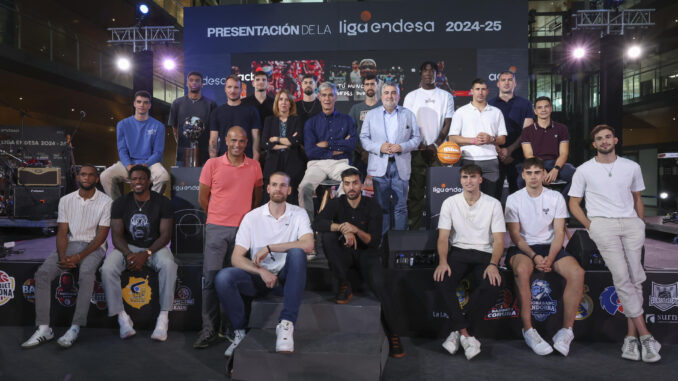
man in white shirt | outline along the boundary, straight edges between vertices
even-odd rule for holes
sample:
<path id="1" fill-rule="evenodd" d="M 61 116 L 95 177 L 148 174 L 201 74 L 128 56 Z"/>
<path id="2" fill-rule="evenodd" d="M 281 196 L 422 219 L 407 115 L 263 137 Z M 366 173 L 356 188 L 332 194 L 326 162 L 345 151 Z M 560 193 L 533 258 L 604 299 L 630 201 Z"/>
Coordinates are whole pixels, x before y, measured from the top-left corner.
<path id="1" fill-rule="evenodd" d="M 290 353 L 294 351 L 293 333 L 306 282 L 306 254 L 312 252 L 314 247 L 314 238 L 308 215 L 304 209 L 286 202 L 287 197 L 291 192 L 289 176 L 281 171 L 271 174 L 267 189 L 270 199 L 268 203 L 247 213 L 240 224 L 231 260 L 233 267 L 222 269 L 215 278 L 215 286 L 220 300 L 233 326 L 235 333 L 233 343 L 227 348 L 225 355 L 230 357 L 235 349 L 245 337 L 246 318 L 242 294 L 253 297 L 266 295 L 275 288 L 282 288 L 284 296 L 284 304 L 276 330 L 276 352 Z M 245 257 L 249 250 L 251 258 Z"/>
<path id="2" fill-rule="evenodd" d="M 501 200 L 501 196 L 496 185 L 499 178 L 499 163 L 497 158 L 500 145 L 505 144 L 507 132 L 503 116 L 499 109 L 487 103 L 488 86 L 484 80 L 477 78 L 472 83 L 471 89 L 472 99 L 470 103 L 459 108 L 453 117 L 448 140 L 457 143 L 462 149 L 461 165 L 474 164 L 482 168 L 483 178 L 481 188 L 482 192 Z"/>
<path id="3" fill-rule="evenodd" d="M 95 273 L 105 255 L 105 244 L 110 225 L 111 198 L 95 188 L 100 179 L 97 170 L 93 165 L 86 164 L 81 167 L 78 176 L 79 190 L 60 198 L 58 210 L 58 230 L 56 240 L 57 250 L 51 253 L 35 274 L 35 302 L 37 331 L 21 346 L 25 348 L 31 348 L 53 339 L 54 335 L 49 325 L 49 319 L 52 282 L 61 272 L 79 268 L 78 284 L 79 288 L 76 301 L 72 325 L 57 342 L 61 347 L 68 348 L 76 341 L 81 326 L 86 325 L 88 312 L 95 279 Z"/>
<path id="4" fill-rule="evenodd" d="M 415 230 L 421 227 L 426 194 L 426 172 L 429 167 L 442 165 L 437 158 L 437 147 L 444 142 L 448 134 L 454 112 L 454 99 L 450 93 L 436 87 L 435 83 L 438 67 L 436 63 L 431 61 L 425 61 L 420 68 L 421 77 L 420 88 L 409 93 L 405 97 L 403 105 L 415 114 L 421 134 L 421 141 L 417 150 L 411 152 L 411 175 L 409 183 L 409 191 L 407 204 L 409 213 L 408 222 L 410 229 Z"/>
<path id="5" fill-rule="evenodd" d="M 461 345 L 464 349 L 466 358 L 470 360 L 480 352 L 480 342 L 470 335 L 468 330 L 470 323 L 462 313 L 456 294 L 457 285 L 468 273 L 472 273 L 476 290 L 470 298 L 472 306 L 487 311 L 496 300 L 495 296 L 500 292 L 501 278 L 498 267 L 504 248 L 505 223 L 501 205 L 497 200 L 481 192 L 479 187 L 483 181 L 481 168 L 476 165 L 468 164 L 461 167 L 461 183 L 463 192 L 448 198 L 442 204 L 438 227 L 439 231 L 437 245 L 439 264 L 434 272 L 434 280 L 442 292 L 450 318 L 452 332 L 442 345 L 451 354 L 455 354 Z"/>
<path id="6" fill-rule="evenodd" d="M 644 207 L 641 197 L 644 184 L 640 167 L 636 162 L 615 155 L 615 146 L 618 142 L 613 127 L 606 125 L 598 125 L 591 132 L 592 144 L 598 153 L 595 157 L 578 167 L 574 175 L 569 193 L 570 198 L 569 205 L 571 213 L 588 231 L 612 275 L 613 283 L 628 321 L 628 328 L 622 349 L 622 358 L 638 361 L 655 362 L 660 360 L 659 351 L 661 347 L 648 330 L 643 317 L 643 299 L 642 284 L 646 278 L 641 261 L 641 254 L 645 238 Z M 586 198 L 586 215 L 581 207 L 582 196 Z"/>
<path id="7" fill-rule="evenodd" d="M 563 196 L 558 192 L 542 187 L 546 173 L 544 163 L 541 159 L 532 157 L 524 161 L 521 175 L 527 186 L 508 196 L 506 203 L 505 218 L 511 239 L 515 245 L 508 249 L 505 263 L 509 263 L 514 272 L 520 303 L 520 314 L 523 325 L 523 335 L 528 346 L 538 355 L 548 355 L 554 350 L 532 326 L 531 315 L 532 290 L 530 280 L 533 270 L 548 272 L 554 270 L 567 281 L 563 295 L 564 312 L 563 317 L 563 327 L 553 336 L 554 348 L 567 357 L 574 335 L 572 329 L 583 292 L 585 272 L 574 257 L 563 249 L 565 220 L 568 216 L 566 204 Z"/>

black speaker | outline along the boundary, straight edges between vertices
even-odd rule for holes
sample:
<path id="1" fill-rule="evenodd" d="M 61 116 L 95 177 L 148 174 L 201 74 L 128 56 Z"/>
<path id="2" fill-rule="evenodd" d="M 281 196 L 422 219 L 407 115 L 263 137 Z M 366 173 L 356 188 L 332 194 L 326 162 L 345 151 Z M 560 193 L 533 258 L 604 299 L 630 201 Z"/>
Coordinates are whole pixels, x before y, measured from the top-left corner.
<path id="1" fill-rule="evenodd" d="M 577 258 L 582 267 L 586 270 L 605 270 L 607 269 L 604 261 L 596 245 L 586 230 L 577 230 L 572 236 L 567 245 L 566 250 Z"/>
<path id="2" fill-rule="evenodd" d="M 436 250 L 437 236 L 437 230 L 416 230 L 412 231 L 398 230 L 393 230 L 388 232 L 387 238 L 388 252 L 388 268 L 394 269 L 425 268 L 436 268 L 438 261 Z"/>
<path id="3" fill-rule="evenodd" d="M 52 186 L 13 186 L 14 204 L 14 218 L 37 219 L 56 219 L 58 216 L 58 205 L 62 190 L 62 187 Z"/>

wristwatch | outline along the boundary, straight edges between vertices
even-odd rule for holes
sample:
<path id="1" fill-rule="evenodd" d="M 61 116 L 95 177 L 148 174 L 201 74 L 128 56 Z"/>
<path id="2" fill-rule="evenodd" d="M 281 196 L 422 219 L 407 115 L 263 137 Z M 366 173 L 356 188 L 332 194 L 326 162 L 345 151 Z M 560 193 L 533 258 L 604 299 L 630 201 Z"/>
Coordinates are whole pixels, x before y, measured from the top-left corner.
<path id="1" fill-rule="evenodd" d="M 148 255 L 149 256 L 153 255 L 152 254 L 152 251 L 149 249 L 147 249 L 146 252 Z"/>
<path id="2" fill-rule="evenodd" d="M 553 168 L 558 170 L 559 172 L 561 169 L 561 167 L 557 165 L 556 164 Z"/>

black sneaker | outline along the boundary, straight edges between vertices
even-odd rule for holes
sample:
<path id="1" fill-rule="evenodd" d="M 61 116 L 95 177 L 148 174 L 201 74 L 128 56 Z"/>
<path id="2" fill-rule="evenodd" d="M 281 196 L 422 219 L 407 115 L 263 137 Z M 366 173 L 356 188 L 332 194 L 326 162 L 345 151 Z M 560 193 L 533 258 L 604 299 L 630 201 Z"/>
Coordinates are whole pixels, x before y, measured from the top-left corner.
<path id="1" fill-rule="evenodd" d="M 395 334 L 393 334 L 389 336 L 389 342 L 390 346 L 389 351 L 389 355 L 394 358 L 401 358 L 405 356 L 405 352 L 403 347 L 401 343 L 399 335 Z"/>
<path id="2" fill-rule="evenodd" d="M 340 304 L 348 304 L 352 296 L 352 292 L 351 288 L 350 283 L 346 282 L 344 282 L 340 284 L 339 289 L 334 299 L 335 303 Z"/>
<path id="3" fill-rule="evenodd" d="M 197 339 L 192 346 L 196 349 L 206 348 L 212 344 L 219 340 L 219 336 L 211 329 L 202 329 Z"/>

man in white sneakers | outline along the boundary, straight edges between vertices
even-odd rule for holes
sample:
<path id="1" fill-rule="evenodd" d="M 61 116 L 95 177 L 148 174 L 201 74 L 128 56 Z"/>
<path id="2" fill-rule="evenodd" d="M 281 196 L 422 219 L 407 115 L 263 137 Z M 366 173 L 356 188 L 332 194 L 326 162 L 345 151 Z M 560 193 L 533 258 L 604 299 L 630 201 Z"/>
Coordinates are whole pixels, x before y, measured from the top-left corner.
<path id="1" fill-rule="evenodd" d="M 585 272 L 574 257 L 563 249 L 565 220 L 568 216 L 566 204 L 563 196 L 558 192 L 542 187 L 546 173 L 543 160 L 532 157 L 524 161 L 521 175 L 527 186 L 508 196 L 506 203 L 505 218 L 510 236 L 515 245 L 508 249 L 505 263 L 509 263 L 516 279 L 520 304 L 520 314 L 523 325 L 523 335 L 528 346 L 538 355 L 549 355 L 554 348 L 563 355 L 567 357 L 574 335 L 572 329 L 583 292 Z M 559 330 L 553 338 L 553 347 L 540 337 L 539 333 L 532 327 L 531 314 L 531 301 L 532 295 L 530 279 L 535 267 L 537 271 L 548 272 L 554 270 L 567 281 L 563 295 L 564 312 L 563 317 L 563 328 Z"/>
<path id="2" fill-rule="evenodd" d="M 634 162 L 616 155 L 615 146 L 618 142 L 613 127 L 606 125 L 598 125 L 591 132 L 592 144 L 598 153 L 595 157 L 578 167 L 574 175 L 569 193 L 570 198 L 569 205 L 571 213 L 588 231 L 612 275 L 613 283 L 628 321 L 628 328 L 622 349 L 622 358 L 638 361 L 651 362 L 659 361 L 661 357 L 659 353 L 661 346 L 653 337 L 647 328 L 643 316 L 643 301 L 642 284 L 646 278 L 641 261 L 641 255 L 645 237 L 644 207 L 641 195 L 644 185 L 640 166 Z M 582 196 L 586 199 L 586 215 L 581 207 Z"/>
<path id="3" fill-rule="evenodd" d="M 501 277 L 498 267 L 504 248 L 505 223 L 501 205 L 498 200 L 480 191 L 480 185 L 483 181 L 481 168 L 473 164 L 463 165 L 460 171 L 463 192 L 448 198 L 442 204 L 438 227 L 439 231 L 437 245 L 439 264 L 434 272 L 434 280 L 442 292 L 450 319 L 452 332 L 442 345 L 450 354 L 455 354 L 461 345 L 464 350 L 466 358 L 470 360 L 480 353 L 480 342 L 469 334 L 470 321 L 462 313 L 456 293 L 456 289 L 459 283 L 467 274 L 472 272 L 476 290 L 470 298 L 469 307 L 476 308 L 486 311 L 491 307 L 500 291 Z"/>
<path id="4" fill-rule="evenodd" d="M 63 271 L 79 268 L 78 291 L 72 325 L 57 342 L 61 347 L 68 348 L 76 341 L 81 326 L 86 325 L 88 312 L 95 279 L 95 273 L 105 255 L 105 243 L 110 224 L 110 209 L 112 201 L 109 196 L 95 188 L 100 179 L 97 170 L 93 165 L 88 164 L 81 166 L 78 176 L 79 189 L 61 198 L 59 202 L 58 215 L 57 250 L 51 253 L 35 274 L 35 305 L 37 330 L 21 347 L 31 348 L 53 339 L 54 335 L 49 325 L 49 320 L 52 281 Z"/>
<path id="5" fill-rule="evenodd" d="M 235 332 L 233 341 L 224 354 L 229 357 L 244 338 L 246 325 L 245 308 L 242 295 L 253 297 L 264 296 L 276 288 L 282 289 L 284 296 L 284 304 L 276 330 L 276 352 L 290 353 L 294 351 L 293 333 L 306 282 L 306 254 L 312 252 L 314 247 L 314 238 L 308 215 L 304 209 L 286 202 L 287 197 L 291 192 L 290 177 L 281 171 L 271 174 L 267 188 L 271 200 L 266 204 L 251 211 L 244 216 L 237 233 L 231 261 L 233 266 L 220 270 L 215 279 L 215 285 L 220 301 L 232 324 Z M 245 256 L 249 250 L 250 258 Z"/>

